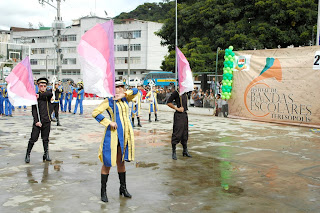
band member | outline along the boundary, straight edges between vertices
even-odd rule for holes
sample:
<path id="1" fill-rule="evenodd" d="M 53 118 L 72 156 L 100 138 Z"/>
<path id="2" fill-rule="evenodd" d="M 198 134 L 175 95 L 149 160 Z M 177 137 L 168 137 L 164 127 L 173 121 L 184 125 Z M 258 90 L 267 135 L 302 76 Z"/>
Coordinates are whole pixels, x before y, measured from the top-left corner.
<path id="1" fill-rule="evenodd" d="M 66 112 L 67 110 L 68 107 L 68 110 L 71 114 L 71 104 L 73 92 L 73 86 L 72 88 L 71 83 L 69 80 L 68 83 L 66 87 L 65 89 L 64 87 L 65 99 L 64 110 L 62 111 Z"/>
<path id="2" fill-rule="evenodd" d="M 57 82 L 56 81 L 53 89 L 54 94 L 55 92 L 55 99 L 52 104 L 53 109 L 55 117 L 57 120 L 57 126 L 61 126 L 59 119 L 59 101 L 61 97 L 63 91 L 60 87 L 59 89 L 59 83 Z"/>
<path id="3" fill-rule="evenodd" d="M 5 86 L 2 90 L 2 94 L 4 101 L 5 105 L 5 109 L 4 109 L 6 117 L 7 116 L 13 117 L 12 116 L 12 111 L 14 108 L 12 104 L 11 104 L 8 96 L 8 92 L 6 87 Z"/>
<path id="4" fill-rule="evenodd" d="M 104 202 L 108 202 L 106 187 L 110 169 L 113 166 L 117 165 L 117 167 L 120 183 L 120 187 L 119 191 L 120 195 L 131 198 L 132 197 L 127 190 L 126 185 L 126 178 L 125 161 L 130 161 L 134 160 L 134 134 L 129 115 L 129 103 L 139 91 L 135 88 L 125 91 L 123 82 L 117 81 L 116 84 L 116 93 L 115 98 L 107 98 L 93 111 L 92 116 L 101 124 L 106 127 L 104 139 L 101 141 L 99 152 L 99 159 L 103 164 L 101 170 L 101 200 Z M 107 111 L 110 118 L 106 118 L 101 114 L 106 111 Z"/>
<path id="5" fill-rule="evenodd" d="M 146 96 L 146 97 L 150 104 L 149 107 L 149 122 L 151 122 L 151 113 L 154 112 L 155 116 L 155 121 L 158 121 L 157 116 L 158 109 L 157 96 L 157 92 L 153 90 L 155 89 L 151 87 L 151 89 Z"/>
<path id="6" fill-rule="evenodd" d="M 4 114 L 3 101 L 4 103 L 3 92 L 3 87 L 4 86 L 0 85 L 0 115 L 3 115 Z"/>
<path id="7" fill-rule="evenodd" d="M 133 127 L 135 127 L 134 122 L 134 118 L 136 115 L 138 122 L 138 127 L 142 127 L 141 123 L 140 122 L 141 110 L 142 94 L 142 90 L 141 92 L 142 87 L 140 83 L 138 86 L 138 92 L 137 96 L 133 99 L 132 104 L 133 102 L 132 109 L 132 123 Z"/>
<path id="8" fill-rule="evenodd" d="M 25 162 L 28 163 L 30 162 L 30 154 L 35 142 L 38 140 L 40 132 L 42 137 L 44 153 L 43 157 L 43 161 L 52 161 L 49 157 L 49 138 L 51 122 L 51 117 L 50 102 L 53 95 L 51 91 L 46 90 L 48 82 L 48 79 L 44 78 L 39 78 L 37 81 L 39 88 L 39 92 L 36 94 L 38 103 L 38 110 L 36 105 L 32 105 L 33 126 L 32 129 L 31 136 L 29 140 L 25 160 Z M 38 116 L 38 112 L 40 116 L 40 120 Z"/>
<path id="9" fill-rule="evenodd" d="M 81 82 L 78 83 L 78 88 L 76 89 L 75 90 L 77 94 L 76 105 L 75 103 L 74 113 L 72 114 L 76 114 L 78 105 L 80 105 L 80 115 L 84 114 L 83 113 L 83 105 L 82 103 L 84 98 L 84 94 L 83 83 Z"/>
<path id="10" fill-rule="evenodd" d="M 187 104 L 187 100 L 188 98 L 186 93 L 185 93 L 180 96 L 178 92 L 174 91 L 169 98 L 167 102 L 167 105 L 171 108 L 175 110 L 174 117 L 173 130 L 171 144 L 172 142 L 172 159 L 177 160 L 176 151 L 176 146 L 180 141 L 183 147 L 183 156 L 190 157 L 192 157 L 191 156 L 188 151 L 187 147 L 188 137 L 188 117 L 187 113 L 188 109 Z M 177 105 L 177 106 L 172 105 L 174 100 Z"/>

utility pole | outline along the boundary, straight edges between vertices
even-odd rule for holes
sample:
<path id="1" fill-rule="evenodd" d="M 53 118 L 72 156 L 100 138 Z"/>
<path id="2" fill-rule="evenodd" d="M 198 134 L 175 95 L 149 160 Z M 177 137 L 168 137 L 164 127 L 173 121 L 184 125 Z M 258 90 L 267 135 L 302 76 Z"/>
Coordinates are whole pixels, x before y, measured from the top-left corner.
<path id="1" fill-rule="evenodd" d="M 130 85 L 130 63 L 131 59 L 130 57 L 131 45 L 131 39 L 134 39 L 132 33 L 133 32 L 128 32 L 127 36 L 124 37 L 124 39 L 128 39 L 128 85 Z"/>
<path id="2" fill-rule="evenodd" d="M 45 3 L 49 5 L 57 10 L 57 16 L 53 24 L 52 23 L 52 28 L 57 31 L 56 37 L 57 41 L 56 47 L 57 57 L 57 67 L 56 67 L 58 79 L 60 79 L 60 75 L 62 70 L 62 60 L 61 37 L 61 31 L 64 27 L 64 23 L 63 23 L 60 11 L 60 5 L 62 0 L 56 0 L 57 4 L 57 7 L 56 7 L 49 2 L 50 0 L 39 0 L 39 2 L 43 7 Z M 52 1 L 54 0 L 51 0 Z"/>

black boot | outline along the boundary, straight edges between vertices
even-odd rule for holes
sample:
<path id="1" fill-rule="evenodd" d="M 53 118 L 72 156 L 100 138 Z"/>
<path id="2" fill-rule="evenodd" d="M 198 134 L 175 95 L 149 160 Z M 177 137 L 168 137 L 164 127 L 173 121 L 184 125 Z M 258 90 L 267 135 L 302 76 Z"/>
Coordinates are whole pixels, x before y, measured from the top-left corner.
<path id="1" fill-rule="evenodd" d="M 149 114 L 149 122 L 151 122 L 151 114 Z"/>
<path id="2" fill-rule="evenodd" d="M 132 117 L 132 126 L 135 127 L 134 122 L 134 117 Z"/>
<path id="3" fill-rule="evenodd" d="M 51 160 L 49 156 L 48 145 L 49 142 L 43 142 L 44 153 L 43 157 L 43 161 L 51 161 Z"/>
<path id="4" fill-rule="evenodd" d="M 183 156 L 189 157 L 193 157 L 188 153 L 187 145 L 185 145 L 187 144 L 183 145 Z"/>
<path id="5" fill-rule="evenodd" d="M 25 160 L 25 163 L 29 163 L 30 161 L 30 154 L 33 147 L 34 143 L 30 142 L 28 144 Z"/>
<path id="6" fill-rule="evenodd" d="M 57 119 L 57 126 L 62 126 L 60 123 L 59 119 Z"/>
<path id="7" fill-rule="evenodd" d="M 159 121 L 157 118 L 157 114 L 155 114 L 155 121 Z"/>
<path id="8" fill-rule="evenodd" d="M 106 186 L 108 179 L 109 174 L 101 174 L 101 201 L 106 202 L 108 202 L 108 199 L 106 191 Z"/>
<path id="9" fill-rule="evenodd" d="M 172 158 L 173 160 L 177 160 L 176 151 L 176 144 L 172 144 Z"/>
<path id="10" fill-rule="evenodd" d="M 132 197 L 127 190 L 126 185 L 126 172 L 121 172 L 123 173 L 118 173 L 119 175 L 120 185 L 119 192 L 121 196 L 123 193 L 124 197 L 132 198 L 130 197 Z"/>
<path id="11" fill-rule="evenodd" d="M 138 127 L 142 127 L 141 123 L 140 122 L 140 117 L 137 117 L 138 123 Z"/>

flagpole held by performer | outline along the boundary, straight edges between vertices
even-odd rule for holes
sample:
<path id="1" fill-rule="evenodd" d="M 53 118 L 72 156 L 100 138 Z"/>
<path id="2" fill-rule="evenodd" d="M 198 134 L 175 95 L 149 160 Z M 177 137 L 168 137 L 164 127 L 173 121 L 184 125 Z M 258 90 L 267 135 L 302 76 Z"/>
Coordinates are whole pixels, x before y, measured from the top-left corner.
<path id="1" fill-rule="evenodd" d="M 93 111 L 92 115 L 98 122 L 106 127 L 105 135 L 100 145 L 99 154 L 99 159 L 103 164 L 101 170 L 101 200 L 104 202 L 108 202 L 106 187 L 108 179 L 109 173 L 111 167 L 117 165 L 117 169 L 119 177 L 120 183 L 119 193 L 125 197 L 132 198 L 126 187 L 126 176 L 125 161 L 130 161 L 134 160 L 135 149 L 134 144 L 134 134 L 129 115 L 129 103 L 138 93 L 138 89 L 134 88 L 125 92 L 124 86 L 123 82 L 118 81 L 116 84 L 116 94 L 114 98 L 107 98 Z M 106 111 L 109 113 L 109 119 L 101 114 Z"/>
<path id="2" fill-rule="evenodd" d="M 177 65 L 178 79 L 179 87 L 179 91 L 174 91 L 169 98 L 166 104 L 171 108 L 176 110 L 174 114 L 173 132 L 171 141 L 172 145 L 172 159 L 177 161 L 176 150 L 176 145 L 181 142 L 183 149 L 183 156 L 191 157 L 188 151 L 187 145 L 188 139 L 188 117 L 187 112 L 188 108 L 187 103 L 188 98 L 187 97 L 187 93 L 193 90 L 194 86 L 191 69 L 190 68 L 189 63 L 186 58 L 177 46 L 176 49 Z M 174 100 L 177 106 L 172 105 Z"/>

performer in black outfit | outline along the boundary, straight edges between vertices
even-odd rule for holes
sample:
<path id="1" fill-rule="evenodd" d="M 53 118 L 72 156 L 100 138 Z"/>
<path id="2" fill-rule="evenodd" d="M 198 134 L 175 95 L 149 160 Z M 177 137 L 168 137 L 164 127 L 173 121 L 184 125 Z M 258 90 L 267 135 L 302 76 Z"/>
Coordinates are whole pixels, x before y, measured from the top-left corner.
<path id="1" fill-rule="evenodd" d="M 53 90 L 52 90 L 55 94 L 55 99 L 52 104 L 53 111 L 55 114 L 55 116 L 57 120 L 57 126 L 61 126 L 59 119 L 59 102 L 63 91 L 60 87 L 59 89 L 59 82 L 55 82 L 55 84 Z"/>
<path id="2" fill-rule="evenodd" d="M 36 81 L 39 87 L 39 91 L 37 94 L 39 114 L 40 114 L 40 121 L 39 119 L 36 105 L 32 105 L 33 124 L 32 130 L 27 149 L 25 160 L 26 164 L 30 162 L 30 155 L 33 145 L 38 139 L 41 131 L 41 135 L 43 142 L 44 153 L 43 158 L 44 161 L 52 161 L 49 157 L 48 147 L 49 141 L 49 137 L 51 122 L 51 117 L 50 102 L 53 95 L 51 91 L 47 91 L 46 88 L 47 90 L 48 79 L 44 78 L 40 78 Z"/>
<path id="3" fill-rule="evenodd" d="M 188 137 L 188 120 L 187 109 L 188 111 L 187 102 L 187 93 L 183 93 L 180 97 L 178 92 L 174 91 L 168 99 L 167 104 L 170 108 L 175 109 L 174 117 L 173 130 L 171 144 L 172 142 L 172 159 L 177 160 L 176 151 L 176 146 L 180 141 L 183 146 L 183 156 L 190 157 L 192 156 L 188 153 L 187 145 Z M 172 105 L 174 100 L 177 105 L 178 106 Z"/>

